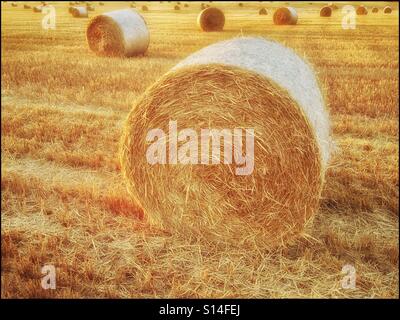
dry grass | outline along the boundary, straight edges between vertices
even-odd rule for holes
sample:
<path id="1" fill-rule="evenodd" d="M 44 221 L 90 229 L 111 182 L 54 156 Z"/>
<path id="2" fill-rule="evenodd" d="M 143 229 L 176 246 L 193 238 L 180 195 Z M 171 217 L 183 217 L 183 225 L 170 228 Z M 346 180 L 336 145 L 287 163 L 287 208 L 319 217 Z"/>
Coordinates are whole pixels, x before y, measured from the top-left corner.
<path id="1" fill-rule="evenodd" d="M 379 7 L 378 14 L 357 17 L 357 30 L 342 30 L 340 9 L 329 19 L 319 17 L 320 4 L 294 4 L 299 15 L 298 26 L 274 26 L 271 14 L 260 20 L 257 12 L 262 4 L 253 2 L 240 9 L 236 3 L 216 4 L 224 10 L 226 18 L 225 32 L 203 33 L 198 31 L 195 22 L 201 3 L 192 5 L 184 12 L 174 12 L 166 2 L 150 4 L 151 10 L 144 14 L 151 33 L 151 42 L 147 56 L 128 59 L 99 57 L 90 52 L 85 41 L 86 19 L 75 19 L 67 13 L 68 3 L 57 3 L 57 30 L 41 31 L 42 14 L 2 4 L 2 227 L 2 297 L 392 297 L 398 297 L 398 174 L 399 130 L 398 91 L 398 4 L 390 15 L 382 14 L 382 3 L 365 3 L 368 8 Z M 324 86 L 332 117 L 334 137 L 338 148 L 337 156 L 328 171 L 320 209 L 306 238 L 276 252 L 266 252 L 184 240 L 150 227 L 143 218 L 142 212 L 129 197 L 122 181 L 117 155 L 123 122 L 135 99 L 154 81 L 187 55 L 209 44 L 241 34 L 267 36 L 303 52 L 314 65 Z M 41 267 L 49 262 L 57 267 L 57 290 L 47 291 L 40 287 Z M 357 272 L 357 287 L 353 290 L 341 289 L 341 268 L 348 263 L 354 264 Z M 107 2 L 96 10 L 96 14 L 128 6 L 128 4 Z M 275 3 L 266 8 L 272 12 L 284 3 Z"/>

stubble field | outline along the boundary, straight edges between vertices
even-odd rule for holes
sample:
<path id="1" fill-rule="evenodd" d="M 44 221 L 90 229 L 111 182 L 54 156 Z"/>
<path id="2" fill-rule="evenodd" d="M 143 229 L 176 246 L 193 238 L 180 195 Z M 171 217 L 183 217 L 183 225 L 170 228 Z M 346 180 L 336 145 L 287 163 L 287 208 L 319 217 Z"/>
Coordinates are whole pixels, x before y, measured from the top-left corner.
<path id="1" fill-rule="evenodd" d="M 150 47 L 145 56 L 124 59 L 99 57 L 89 51 L 85 37 L 88 18 L 77 19 L 68 15 L 68 2 L 50 3 L 56 7 L 56 30 L 41 30 L 42 15 L 23 8 L 23 1 L 15 7 L 2 2 L 1 52 L 1 210 L 1 297 L 329 297 L 399 297 L 398 282 L 399 119 L 398 75 L 399 65 L 398 3 L 390 3 L 395 9 L 389 16 L 381 12 L 386 3 L 364 3 L 369 9 L 376 4 L 380 13 L 357 17 L 356 30 L 344 30 L 341 26 L 342 14 L 340 8 L 329 18 L 319 18 L 319 10 L 323 4 L 306 2 L 293 4 L 298 10 L 299 22 L 297 26 L 275 26 L 272 22 L 272 11 L 285 3 L 245 3 L 241 9 L 237 3 L 212 3 L 225 11 L 226 23 L 224 32 L 205 33 L 198 30 L 195 23 L 201 2 L 188 3 L 189 7 L 174 12 L 174 3 L 146 3 L 150 10 L 143 13 L 151 34 Z M 190 53 L 215 42 L 241 35 L 256 35 L 276 40 L 292 48 L 311 62 L 317 72 L 327 100 L 337 149 L 328 171 L 319 212 L 297 242 L 269 253 L 253 247 L 232 247 L 184 239 L 149 226 L 140 208 L 129 198 L 120 171 L 118 147 L 124 121 L 135 99 L 158 78 Z M 41 267 L 48 264 L 55 265 L 57 273 L 57 290 L 44 290 L 41 286 Z M 356 271 L 356 289 L 342 289 L 342 266 L 353 265 Z M 115 9 L 128 7 L 130 3 L 106 2 L 103 7 L 94 2 L 95 10 L 90 16 Z M 258 16 L 259 7 L 268 8 L 269 15 Z M 142 3 L 136 2 L 139 12 Z"/>

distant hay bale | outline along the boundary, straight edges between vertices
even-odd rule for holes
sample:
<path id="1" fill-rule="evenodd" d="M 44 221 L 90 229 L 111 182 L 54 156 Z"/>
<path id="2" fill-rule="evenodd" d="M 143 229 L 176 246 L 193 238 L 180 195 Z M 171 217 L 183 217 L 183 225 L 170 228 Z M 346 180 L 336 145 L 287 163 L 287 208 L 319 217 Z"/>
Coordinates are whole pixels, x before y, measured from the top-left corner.
<path id="1" fill-rule="evenodd" d="M 337 10 L 339 7 L 335 4 L 331 2 L 328 4 L 328 8 L 329 7 L 333 10 Z"/>
<path id="2" fill-rule="evenodd" d="M 208 7 L 210 8 L 206 8 L 200 12 L 197 19 L 197 23 L 199 27 L 202 31 L 222 31 L 225 23 L 225 17 L 223 11 L 217 8 L 213 7 Z"/>
<path id="3" fill-rule="evenodd" d="M 175 5 L 174 8 L 175 11 L 177 11 L 181 9 L 179 5 Z"/>
<path id="4" fill-rule="evenodd" d="M 16 3 L 11 3 L 12 8 L 13 7 L 17 7 L 19 5 Z"/>
<path id="5" fill-rule="evenodd" d="M 326 169 L 330 158 L 330 126 L 323 95 L 314 72 L 308 63 L 290 49 L 276 42 L 257 38 L 243 37 L 216 43 L 197 52 L 182 61 L 143 93 L 135 102 L 125 124 L 120 146 L 121 171 L 127 184 L 129 193 L 143 209 L 150 224 L 191 239 L 204 238 L 208 242 L 220 242 L 241 246 L 251 243 L 273 246 L 284 244 L 299 235 L 317 211 Z M 190 153 L 194 158 L 187 164 L 187 149 L 181 150 L 189 136 L 178 134 L 184 128 L 190 128 L 197 145 Z M 253 171 L 240 175 L 231 155 L 243 156 L 242 151 L 248 156 L 247 162 L 243 159 L 242 164 L 253 161 Z M 156 141 L 162 146 L 157 162 L 148 159 L 149 147 Z M 219 154 L 212 151 L 214 137 L 219 140 L 218 148 Z M 148 133 L 158 129 L 152 144 Z M 222 130 L 228 130 L 228 139 L 221 134 Z M 206 143 L 203 150 L 203 136 Z M 160 136 L 160 130 L 166 134 Z"/>
<path id="6" fill-rule="evenodd" d="M 239 7 L 243 7 L 243 3 L 239 3 L 238 5 Z"/>
<path id="7" fill-rule="evenodd" d="M 30 9 L 33 8 L 29 5 L 24 4 L 24 9 Z"/>
<path id="8" fill-rule="evenodd" d="M 201 3 L 201 7 L 200 5 L 201 10 L 204 10 L 206 7 L 204 3 Z"/>
<path id="9" fill-rule="evenodd" d="M 184 5 L 185 8 L 189 7 L 189 6 L 186 2 Z"/>
<path id="10" fill-rule="evenodd" d="M 298 17 L 297 13 L 295 9 L 291 7 L 280 7 L 274 12 L 273 19 L 274 24 L 279 25 L 296 25 L 297 23 Z"/>
<path id="11" fill-rule="evenodd" d="M 76 7 L 72 7 L 71 12 L 70 10 L 71 15 L 75 18 L 87 18 L 88 16 L 88 12 L 87 7 L 80 6 L 78 7 L 74 6 Z"/>
<path id="12" fill-rule="evenodd" d="M 267 15 L 268 13 L 267 9 L 263 8 L 262 7 L 259 11 L 259 15 Z"/>
<path id="13" fill-rule="evenodd" d="M 99 55 L 108 56 L 124 56 L 128 57 L 145 53 L 149 45 L 149 31 L 143 17 L 137 11 L 127 9 L 105 13 L 95 17 L 89 22 L 86 33 L 87 41 L 90 49 Z"/>
<path id="14" fill-rule="evenodd" d="M 141 9 L 143 9 L 141 10 L 145 12 L 149 10 L 147 6 L 145 5 L 143 5 Z"/>
<path id="15" fill-rule="evenodd" d="M 134 4 L 130 4 L 130 8 L 136 8 L 136 5 Z"/>
<path id="16" fill-rule="evenodd" d="M 40 6 L 35 6 L 32 8 L 33 12 L 37 13 L 41 13 L 42 11 L 43 6 L 39 5 Z"/>
<path id="17" fill-rule="evenodd" d="M 371 11 L 373 12 L 371 13 L 378 13 L 379 9 L 377 7 L 373 7 Z"/>
<path id="18" fill-rule="evenodd" d="M 392 8 L 390 6 L 386 6 L 383 10 L 383 13 L 388 14 L 390 14 L 392 12 Z"/>
<path id="19" fill-rule="evenodd" d="M 99 4 L 100 6 L 104 6 L 104 3 L 103 2 L 99 2 Z"/>
<path id="20" fill-rule="evenodd" d="M 327 6 L 323 7 L 322 7 L 320 11 L 320 16 L 323 17 L 330 17 L 332 15 L 332 11 L 331 7 Z"/>
<path id="21" fill-rule="evenodd" d="M 361 5 L 357 7 L 356 12 L 357 15 L 367 15 L 368 11 L 366 7 L 362 5 Z"/>

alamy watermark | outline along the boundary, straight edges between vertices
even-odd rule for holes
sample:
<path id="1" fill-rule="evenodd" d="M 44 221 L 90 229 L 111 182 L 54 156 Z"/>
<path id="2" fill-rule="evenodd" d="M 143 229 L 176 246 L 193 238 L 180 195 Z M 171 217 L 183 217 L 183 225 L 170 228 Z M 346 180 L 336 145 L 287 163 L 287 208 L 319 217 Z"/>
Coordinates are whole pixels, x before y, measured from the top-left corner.
<path id="1" fill-rule="evenodd" d="M 41 284 L 42 288 L 46 290 L 51 289 L 56 289 L 56 269 L 54 265 L 44 265 L 41 270 L 41 273 L 44 275 L 41 280 Z"/>
<path id="2" fill-rule="evenodd" d="M 55 7 L 50 5 L 45 5 L 47 6 L 43 6 L 41 10 L 42 14 L 45 14 L 41 22 L 42 27 L 44 30 L 48 30 L 50 29 L 55 30 L 56 28 L 56 11 Z"/>
<path id="3" fill-rule="evenodd" d="M 186 128 L 179 131 L 177 121 L 171 120 L 168 126 L 168 134 L 159 128 L 152 129 L 147 133 L 146 140 L 150 144 L 146 152 L 146 158 L 148 163 L 152 165 L 159 164 L 189 164 L 214 165 L 223 162 L 223 164 L 236 164 L 235 175 L 249 175 L 253 172 L 254 166 L 254 129 L 250 128 L 218 129 L 202 129 L 198 132 L 191 128 Z M 223 140 L 223 158 L 221 161 L 221 140 Z M 211 153 L 210 150 L 210 139 L 211 141 Z M 245 145 L 243 148 L 243 139 Z"/>

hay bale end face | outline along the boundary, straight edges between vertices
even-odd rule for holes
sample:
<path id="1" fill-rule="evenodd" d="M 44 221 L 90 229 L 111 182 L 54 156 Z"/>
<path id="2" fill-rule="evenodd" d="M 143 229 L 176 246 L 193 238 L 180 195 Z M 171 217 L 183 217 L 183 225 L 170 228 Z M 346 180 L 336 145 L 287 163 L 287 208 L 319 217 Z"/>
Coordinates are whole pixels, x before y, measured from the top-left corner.
<path id="1" fill-rule="evenodd" d="M 373 7 L 371 11 L 373 12 L 371 13 L 378 13 L 379 11 L 380 10 L 376 7 Z"/>
<path id="2" fill-rule="evenodd" d="M 75 18 L 87 18 L 88 16 L 88 11 L 87 7 L 80 6 L 82 7 L 72 7 L 71 12 L 70 10 L 71 15 Z"/>
<path id="3" fill-rule="evenodd" d="M 275 42 L 262 39 L 244 37 L 216 43 L 193 54 L 178 64 L 137 99 L 128 117 L 121 141 L 120 156 L 122 172 L 130 194 L 142 207 L 150 223 L 187 237 L 204 237 L 207 241 L 242 246 L 248 241 L 262 245 L 275 246 L 289 241 L 298 235 L 317 210 L 330 153 L 330 137 L 329 120 L 317 79 L 309 64 L 291 50 Z M 203 164 L 174 162 L 149 163 L 146 155 L 155 139 L 160 142 L 175 141 L 170 134 L 171 121 L 176 121 L 177 134 L 184 128 L 190 128 L 199 137 L 208 137 L 211 145 L 209 131 L 203 135 L 200 130 L 227 129 L 238 139 L 239 132 L 235 133 L 234 128 L 241 128 L 239 153 L 248 155 L 247 161 L 255 160 L 253 170 L 247 175 L 234 174 L 239 167 L 233 162 L 223 162 L 228 158 L 220 148 L 219 162 L 209 165 L 214 158 L 208 145 L 202 152 L 199 148 L 193 152 L 198 162 L 200 155 L 206 150 Z M 177 153 L 167 146 L 165 159 L 181 159 L 180 148 L 186 140 L 182 138 Z M 159 128 L 165 132 L 165 136 L 157 136 L 152 142 L 147 138 L 150 130 Z M 250 136 L 254 138 L 254 154 L 248 150 Z M 224 140 L 228 150 L 234 147 L 234 139 Z M 245 128 L 255 131 L 245 137 Z"/>
<path id="4" fill-rule="evenodd" d="M 358 15 L 367 15 L 368 13 L 368 11 L 366 7 L 362 5 L 358 7 L 357 6 L 356 13 Z"/>
<path id="5" fill-rule="evenodd" d="M 201 11 L 197 19 L 197 23 L 199 27 L 202 31 L 222 31 L 225 23 L 225 17 L 223 11 L 217 8 L 213 7 L 209 7 Z"/>
<path id="6" fill-rule="evenodd" d="M 86 36 L 89 48 L 97 54 L 103 56 L 124 56 L 128 57 L 143 54 L 146 52 L 149 45 L 149 31 L 143 17 L 136 11 L 128 9 L 110 12 L 97 16 L 90 21 L 86 31 Z"/>
<path id="7" fill-rule="evenodd" d="M 279 25 L 296 25 L 298 20 L 298 16 L 296 11 L 294 8 L 290 7 L 279 7 L 275 12 L 273 16 L 273 20 L 274 24 Z"/>
<path id="8" fill-rule="evenodd" d="M 383 11 L 385 14 L 390 14 L 392 12 L 392 8 L 388 6 L 386 6 Z"/>
<path id="9" fill-rule="evenodd" d="M 322 7 L 320 11 L 320 16 L 323 17 L 331 17 L 332 13 L 332 11 L 331 7 L 327 6 L 323 7 Z"/>
<path id="10" fill-rule="evenodd" d="M 262 7 L 259 11 L 259 15 L 267 15 L 268 13 L 267 9 L 263 8 Z"/>

